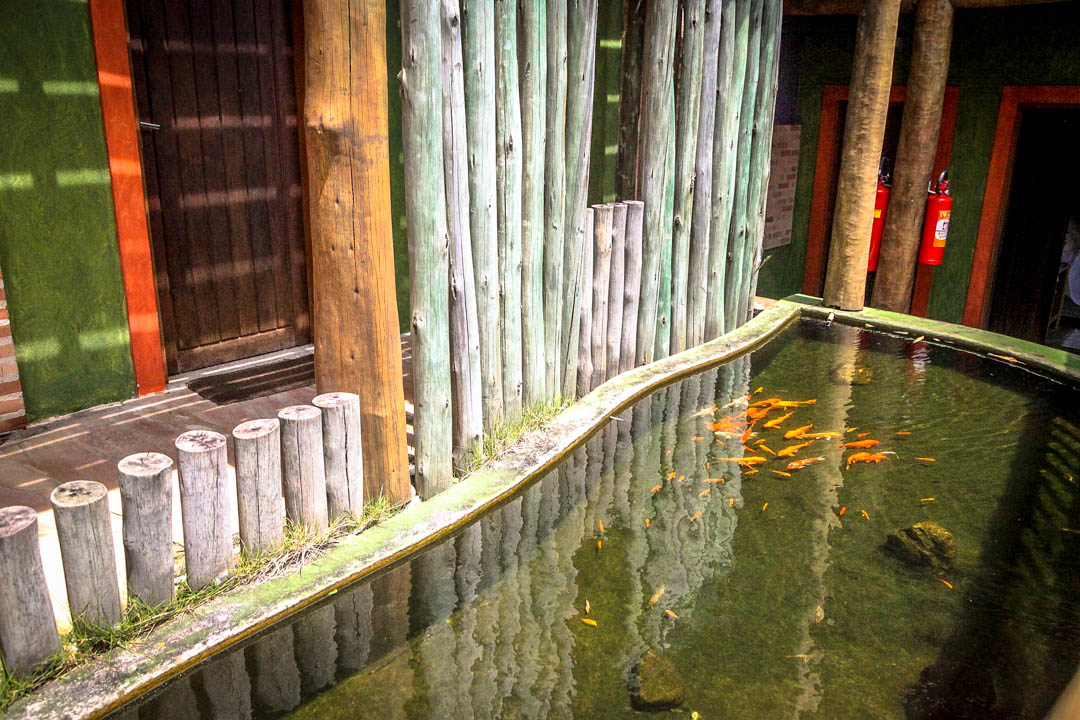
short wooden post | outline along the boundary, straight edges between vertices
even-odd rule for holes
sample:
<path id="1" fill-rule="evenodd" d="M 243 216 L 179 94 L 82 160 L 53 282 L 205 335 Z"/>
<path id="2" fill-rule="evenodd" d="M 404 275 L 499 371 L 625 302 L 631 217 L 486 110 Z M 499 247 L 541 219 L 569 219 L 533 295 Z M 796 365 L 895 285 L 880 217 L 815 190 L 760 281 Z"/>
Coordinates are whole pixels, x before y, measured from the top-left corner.
<path id="1" fill-rule="evenodd" d="M 221 433 L 205 430 L 193 430 L 180 435 L 175 442 L 178 453 L 179 483 L 184 541 L 187 582 L 191 590 L 198 590 L 224 574 L 232 565 L 232 542 L 229 525 L 232 509 L 229 497 L 226 438 Z"/>
<path id="2" fill-rule="evenodd" d="M 322 412 L 322 433 L 326 491 L 330 519 L 335 519 L 345 513 L 350 513 L 359 520 L 363 514 L 363 487 L 364 483 L 361 442 L 361 427 L 359 421 L 359 397 L 350 393 L 328 393 L 315 397 L 312 402 Z"/>
<path id="3" fill-rule="evenodd" d="M 593 245 L 591 285 L 592 299 L 592 324 L 591 341 L 592 373 L 591 388 L 597 387 L 605 381 L 607 374 L 606 351 L 608 308 L 608 297 L 611 269 L 612 246 L 613 210 L 612 205 L 595 205 L 593 209 L 592 235 L 588 239 Z"/>
<path id="4" fill-rule="evenodd" d="M 107 490 L 102 483 L 91 481 L 70 481 L 54 489 L 50 496 L 60 546 L 69 606 L 73 619 L 79 618 L 96 626 L 111 627 L 120 621 L 121 608 L 107 499 Z"/>
<path id="5" fill-rule="evenodd" d="M 626 201 L 627 208 L 625 246 L 625 277 L 623 311 L 623 323 L 620 355 L 619 372 L 626 372 L 636 366 L 637 330 L 642 269 L 642 245 L 644 210 L 643 201 Z"/>
<path id="6" fill-rule="evenodd" d="M 233 429 L 238 508 L 239 532 L 243 549 L 247 554 L 256 555 L 278 547 L 284 541 L 284 530 L 280 439 L 279 435 L 280 423 L 276 418 L 248 420 Z M 359 406 L 356 411 L 359 418 Z"/>
<path id="7" fill-rule="evenodd" d="M 25 506 L 13 506 L 0 509 L 0 652 L 8 672 L 17 677 L 27 673 L 59 652 L 59 639 L 42 565 L 38 542 L 37 516 L 33 509 Z"/>
<path id="8" fill-rule="evenodd" d="M 170 601 L 174 595 L 174 568 L 172 538 L 172 458 L 160 453 L 149 452 L 130 455 L 118 463 L 119 485 L 122 507 L 122 519 L 128 594 L 151 607 Z"/>
<path id="9" fill-rule="evenodd" d="M 620 354 L 623 326 L 623 306 L 626 280 L 625 269 L 626 254 L 625 243 L 627 208 L 626 203 L 614 203 L 612 215 L 611 254 L 611 269 L 608 292 L 608 308 L 606 346 L 606 380 L 620 373 Z"/>
<path id="10" fill-rule="evenodd" d="M 304 525 L 310 529 L 323 530 L 328 527 L 327 501 L 322 443 L 321 411 L 313 406 L 296 405 L 285 408 L 277 414 L 281 424 L 281 458 L 286 516 L 290 521 Z"/>

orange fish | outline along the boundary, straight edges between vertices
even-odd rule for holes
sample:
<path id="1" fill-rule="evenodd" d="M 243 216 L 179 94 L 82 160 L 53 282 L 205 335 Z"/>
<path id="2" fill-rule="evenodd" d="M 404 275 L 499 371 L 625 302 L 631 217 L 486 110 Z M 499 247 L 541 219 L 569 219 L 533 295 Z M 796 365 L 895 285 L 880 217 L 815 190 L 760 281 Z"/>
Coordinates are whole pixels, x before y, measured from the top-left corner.
<path id="1" fill-rule="evenodd" d="M 885 459 L 885 455 L 882 453 L 876 453 L 858 452 L 849 456 L 846 463 L 847 467 L 855 463 L 879 463 Z"/>
<path id="2" fill-rule="evenodd" d="M 665 453 L 666 456 L 670 456 L 672 454 L 673 450 L 674 449 L 668 449 Z"/>
<path id="3" fill-rule="evenodd" d="M 715 405 L 710 407 L 705 408 L 692 415 L 692 417 L 699 417 L 707 415 L 712 413 L 716 411 L 717 407 Z"/>
<path id="4" fill-rule="evenodd" d="M 944 585 L 950 589 L 953 589 L 953 585 L 949 582 L 943 579 L 938 578 L 940 579 L 938 580 L 944 584 Z"/>
<path id="5" fill-rule="evenodd" d="M 734 498 L 729 498 L 729 506 L 733 506 L 735 502 Z"/>
<path id="6" fill-rule="evenodd" d="M 756 441 L 755 441 L 754 445 L 757 446 L 763 445 L 763 443 L 767 441 L 764 439 L 760 439 Z"/>
<path id="7" fill-rule="evenodd" d="M 857 436 L 858 438 L 862 438 L 867 436 L 871 434 L 870 432 L 865 432 L 861 433 L 858 433 Z"/>
<path id="8" fill-rule="evenodd" d="M 795 413 L 793 411 L 772 420 L 765 422 L 763 425 L 764 428 L 775 428 L 791 417 Z"/>
<path id="9" fill-rule="evenodd" d="M 846 510 L 846 506 L 842 506 L 838 512 L 838 516 L 842 516 L 845 514 Z"/>
<path id="10" fill-rule="evenodd" d="M 824 460 L 824 457 L 814 457 L 795 461 L 792 462 L 787 465 L 787 470 L 798 470 L 816 462 Z"/>
<path id="11" fill-rule="evenodd" d="M 738 398 L 723 406 L 723 410 L 724 409 L 730 408 L 742 403 L 748 402 L 751 396 L 752 395 L 748 394 L 739 398 Z"/>
<path id="12" fill-rule="evenodd" d="M 768 502 L 765 502 L 762 507 L 760 512 L 764 512 L 767 508 L 768 506 Z"/>
<path id="13" fill-rule="evenodd" d="M 920 457 L 915 459 L 927 462 L 935 462 L 937 461 L 933 458 L 923 457 Z"/>
<path id="14" fill-rule="evenodd" d="M 781 401 L 781 399 L 777 397 L 774 397 L 752 403 L 749 407 L 756 407 L 771 406 Z"/>
<path id="15" fill-rule="evenodd" d="M 597 622 L 590 618 L 581 618 L 582 622 L 587 625 L 593 627 L 597 627 Z"/>
<path id="16" fill-rule="evenodd" d="M 692 439 L 695 441 L 699 441 L 704 439 L 704 436 L 694 436 Z"/>
<path id="17" fill-rule="evenodd" d="M 605 531 L 604 525 L 603 525 L 602 521 L 598 519 L 597 524 L 598 522 L 598 526 L 600 533 L 604 533 Z"/>
<path id="18" fill-rule="evenodd" d="M 771 408 L 767 407 L 762 407 L 758 408 L 752 408 L 748 409 L 746 416 L 752 420 L 758 420 L 764 417 L 768 413 Z"/>
<path id="19" fill-rule="evenodd" d="M 757 456 L 749 456 L 737 460 L 736 462 L 745 466 L 751 466 L 762 463 L 766 462 L 768 458 Z"/>
<path id="20" fill-rule="evenodd" d="M 901 436 L 905 436 L 913 434 L 911 432 L 903 431 L 899 431 L 901 432 L 896 432 L 895 435 Z"/>
<path id="21" fill-rule="evenodd" d="M 785 477 L 791 477 L 791 473 L 778 470 L 773 470 L 770 471 L 774 473 Z"/>
<path id="22" fill-rule="evenodd" d="M 817 433 L 804 433 L 801 438 L 819 439 L 830 438 L 835 438 L 840 437 L 841 433 L 837 432 L 819 432 Z"/>
<path id="23" fill-rule="evenodd" d="M 651 489 L 650 493 L 655 493 L 661 490 L 663 486 L 661 485 L 657 485 L 652 488 Z"/>
<path id="24" fill-rule="evenodd" d="M 745 476 L 756 474 L 760 471 L 756 469 L 748 469 L 742 474 Z"/>
<path id="25" fill-rule="evenodd" d="M 665 594 L 665 589 L 662 585 L 651 597 L 648 603 L 648 607 L 654 607 L 661 598 Z"/>
<path id="26" fill-rule="evenodd" d="M 930 502 L 935 500 L 935 498 L 931 497 L 927 497 L 929 498 L 923 498 L 919 501 L 922 502 Z"/>
<path id="27" fill-rule="evenodd" d="M 673 479 L 676 475 L 676 471 L 672 471 L 667 477 L 666 479 L 669 480 Z"/>
<path id="28" fill-rule="evenodd" d="M 678 619 L 680 617 L 670 609 L 668 609 L 664 611 L 667 615 L 674 619 Z"/>
<path id="29" fill-rule="evenodd" d="M 790 445 L 779 450 L 776 454 L 777 457 L 787 457 L 791 456 L 803 448 L 807 447 L 812 444 L 812 440 L 807 442 L 794 445 Z"/>
<path id="30" fill-rule="evenodd" d="M 759 444 L 760 450 L 761 449 L 766 451 L 773 455 L 776 455 L 775 451 L 763 444 Z"/>
<path id="31" fill-rule="evenodd" d="M 646 518 L 645 521 L 645 527 L 648 528 L 650 527 L 651 522 L 650 518 Z"/>
<path id="32" fill-rule="evenodd" d="M 597 539 L 597 551 L 601 550 L 602 548 L 602 540 Z"/>
<path id="33" fill-rule="evenodd" d="M 864 509 L 860 511 L 866 520 L 870 520 L 870 517 L 868 513 L 865 509 Z"/>
<path id="34" fill-rule="evenodd" d="M 680 477 L 679 475 L 678 482 L 680 483 L 684 481 L 685 479 L 685 475 L 681 475 Z"/>
<path id="35" fill-rule="evenodd" d="M 752 448 L 745 445 L 742 446 L 745 452 L 752 454 L 756 452 L 757 451 L 753 448 Z"/>
<path id="36" fill-rule="evenodd" d="M 699 497 L 703 497 L 709 494 L 710 494 L 711 490 L 712 489 L 706 488 L 699 493 Z"/>
<path id="37" fill-rule="evenodd" d="M 702 511 L 696 511 L 690 518 L 690 522 L 693 522 L 697 520 L 702 515 Z"/>
<path id="38" fill-rule="evenodd" d="M 880 444 L 880 441 L 873 439 L 869 439 L 865 440 L 860 440 L 843 444 L 843 448 L 869 448 Z"/>
<path id="39" fill-rule="evenodd" d="M 741 443 L 746 444 L 744 443 L 748 442 L 752 434 L 752 426 L 749 426 L 744 432 L 740 439 Z"/>
<path id="40" fill-rule="evenodd" d="M 812 399 L 807 401 L 781 401 L 774 404 L 774 407 L 785 408 L 795 408 L 804 405 L 812 405 L 816 403 L 816 399 Z"/>
<path id="41" fill-rule="evenodd" d="M 849 427 L 851 428 L 847 428 L 846 432 L 849 433 L 853 432 L 857 430 L 857 427 Z"/>
<path id="42" fill-rule="evenodd" d="M 787 439 L 800 438 L 814 426 L 810 424 L 805 426 L 804 426 L 788 431 L 784 434 L 784 438 Z"/>
<path id="43" fill-rule="evenodd" d="M 703 482 L 708 483 L 720 483 L 724 482 L 724 479 L 720 478 L 708 478 L 703 481 Z"/>

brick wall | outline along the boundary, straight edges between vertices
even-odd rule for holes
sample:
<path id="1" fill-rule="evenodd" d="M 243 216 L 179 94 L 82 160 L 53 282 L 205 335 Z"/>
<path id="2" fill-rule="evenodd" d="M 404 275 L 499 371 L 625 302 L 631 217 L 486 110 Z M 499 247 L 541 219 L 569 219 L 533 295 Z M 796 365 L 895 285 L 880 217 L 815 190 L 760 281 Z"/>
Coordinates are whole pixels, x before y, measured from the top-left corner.
<path id="1" fill-rule="evenodd" d="M 777 125 L 774 129 L 772 144 L 771 167 L 767 199 L 765 228 L 763 246 L 764 250 L 788 244 L 791 240 L 792 214 L 794 204 L 801 125 Z"/>
<path id="2" fill-rule="evenodd" d="M 0 433 L 24 427 L 26 423 L 25 409 L 12 337 L 6 295 L 6 290 L 0 276 Z"/>

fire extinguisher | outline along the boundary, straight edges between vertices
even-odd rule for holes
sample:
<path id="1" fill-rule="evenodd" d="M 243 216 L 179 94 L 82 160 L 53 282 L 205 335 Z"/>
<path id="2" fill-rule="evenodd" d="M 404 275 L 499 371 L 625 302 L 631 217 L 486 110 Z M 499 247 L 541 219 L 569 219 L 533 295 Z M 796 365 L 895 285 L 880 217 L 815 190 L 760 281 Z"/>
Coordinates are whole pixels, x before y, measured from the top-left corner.
<path id="1" fill-rule="evenodd" d="M 877 269 L 881 240 L 885 222 L 885 218 L 891 187 L 891 177 L 886 168 L 885 159 L 883 158 L 879 167 L 878 181 L 875 200 L 867 272 L 873 272 Z"/>
<path id="2" fill-rule="evenodd" d="M 953 201 L 949 193 L 948 169 L 941 173 L 936 183 L 931 182 L 928 190 L 929 194 L 923 228 L 920 249 L 917 262 L 925 265 L 941 265 L 947 238 Z"/>

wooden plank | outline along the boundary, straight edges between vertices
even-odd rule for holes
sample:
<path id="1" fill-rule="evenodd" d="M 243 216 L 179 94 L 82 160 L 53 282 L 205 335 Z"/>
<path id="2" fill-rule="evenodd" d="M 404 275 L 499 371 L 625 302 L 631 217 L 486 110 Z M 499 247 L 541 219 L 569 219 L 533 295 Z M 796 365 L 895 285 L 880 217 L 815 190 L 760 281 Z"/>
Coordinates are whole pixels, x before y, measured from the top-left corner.
<path id="1" fill-rule="evenodd" d="M 228 470 L 226 440 L 220 433 L 204 430 L 193 430 L 180 435 L 175 441 L 178 457 L 179 484 L 184 542 L 184 554 L 187 584 L 194 592 L 222 577 L 233 564 L 232 540 L 228 525 L 233 509 L 228 490 Z"/>
<path id="2" fill-rule="evenodd" d="M 232 432 L 234 444 L 234 461 L 236 474 L 239 533 L 243 551 L 250 556 L 257 556 L 275 550 L 284 541 L 284 505 L 281 463 L 280 421 L 275 417 L 247 421 L 236 426 Z"/>
<path id="3" fill-rule="evenodd" d="M 644 49 L 644 39 L 646 4 L 645 0 L 623 0 L 623 26 L 622 49 L 620 61 L 620 92 L 616 187 L 617 197 L 622 200 L 638 200 L 637 178 L 638 174 L 639 132 L 641 101 L 642 56 Z"/>
<path id="4" fill-rule="evenodd" d="M 328 515 L 321 414 L 318 408 L 305 405 L 296 405 L 279 410 L 281 462 L 286 518 L 292 522 L 314 531 L 324 531 L 328 525 Z"/>
<path id="5" fill-rule="evenodd" d="M 563 393 L 563 350 L 562 331 L 563 305 L 566 299 L 563 293 L 565 226 L 565 137 L 567 70 L 566 26 L 567 14 L 566 0 L 547 0 L 546 12 L 547 38 L 547 61 L 545 131 L 544 196 L 544 305 L 545 381 L 549 397 L 557 397 Z"/>
<path id="6" fill-rule="evenodd" d="M 316 396 L 311 403 L 322 412 L 322 443 L 324 459 L 325 479 L 329 518 L 334 520 L 348 512 L 358 520 L 362 518 L 364 509 L 362 446 L 360 415 L 360 400 L 357 394 L 335 392 Z"/>
<path id="7" fill-rule="evenodd" d="M 622 342 L 624 299 L 626 284 L 626 248 L 627 204 L 622 202 L 612 204 L 611 267 L 607 305 L 608 309 L 606 337 L 606 380 L 620 373 L 620 355 Z"/>
<path id="8" fill-rule="evenodd" d="M 296 342 L 293 327 L 285 327 L 238 338 L 212 343 L 188 349 L 179 350 L 176 354 L 177 370 L 181 372 L 223 363 L 241 357 L 248 357 L 295 346 Z"/>
<path id="9" fill-rule="evenodd" d="M 169 601 L 174 597 L 174 563 L 172 539 L 172 480 L 173 460 L 162 453 L 146 452 L 127 456 L 118 463 L 118 482 L 121 500 L 123 528 L 123 538 L 128 598 L 137 598 L 147 605 L 156 606 Z"/>
<path id="10" fill-rule="evenodd" d="M 106 487 L 97 481 L 76 481 L 64 482 L 49 494 L 60 547 L 69 608 L 74 622 L 83 622 L 95 627 L 107 628 L 119 623 L 121 616 L 121 608 Z"/>
<path id="11" fill-rule="evenodd" d="M 593 363 L 592 328 L 595 320 L 592 306 L 593 298 L 592 286 L 593 280 L 594 245 L 591 241 L 583 245 L 582 252 L 580 283 L 578 293 L 580 300 L 579 308 L 580 316 L 578 323 L 580 328 L 578 337 L 576 397 L 585 396 L 593 387 Z M 594 208 L 588 208 L 586 212 L 586 227 L 590 228 L 589 237 L 592 238 L 594 233 L 595 215 Z"/>
<path id="12" fill-rule="evenodd" d="M 640 201 L 629 201 L 625 203 L 627 207 L 625 245 L 625 256 L 622 337 L 620 345 L 620 354 L 619 373 L 625 372 L 637 366 L 637 333 L 642 270 L 642 243 L 644 216 L 644 204 Z"/>
<path id="13" fill-rule="evenodd" d="M 613 207 L 609 205 L 594 205 L 592 229 L 590 241 L 593 245 L 592 254 L 592 272 L 587 278 L 587 289 L 592 292 L 591 311 L 592 319 L 591 340 L 592 375 L 590 386 L 596 388 L 607 379 L 607 369 L 608 301 L 612 260 Z"/>
<path id="14" fill-rule="evenodd" d="M 16 677 L 30 673 L 34 668 L 55 656 L 60 650 L 59 638 L 44 574 L 38 540 L 37 513 L 31 508 L 23 506 L 0 507 L 0 651 L 6 671 Z"/>

